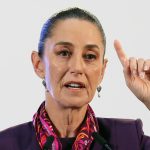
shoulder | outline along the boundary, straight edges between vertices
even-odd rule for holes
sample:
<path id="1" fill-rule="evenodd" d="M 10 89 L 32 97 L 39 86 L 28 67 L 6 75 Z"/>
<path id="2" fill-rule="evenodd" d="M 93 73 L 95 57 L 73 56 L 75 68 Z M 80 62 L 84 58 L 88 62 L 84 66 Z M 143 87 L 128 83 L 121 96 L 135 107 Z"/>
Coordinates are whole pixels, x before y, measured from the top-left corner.
<path id="1" fill-rule="evenodd" d="M 142 128 L 143 125 L 141 120 L 139 119 L 133 120 L 135 119 L 129 119 L 113 118 L 97 118 L 99 127 L 101 131 L 102 130 L 103 132 L 103 130 L 107 132 L 107 133 L 111 132 L 111 133 L 115 132 L 117 134 L 125 134 L 123 135 L 128 134 L 135 133 L 137 133 L 135 134 L 139 136 L 144 134 Z"/>
<path id="2" fill-rule="evenodd" d="M 141 148 L 146 149 L 149 147 L 150 147 L 150 137 L 144 135 L 143 128 L 142 130 L 143 125 L 142 121 L 139 119 L 129 119 L 111 118 L 97 118 L 100 131 L 100 132 L 108 141 L 112 141 L 114 143 L 118 142 L 119 143 L 124 143 L 124 145 L 128 145 L 128 143 L 132 143 L 132 145 L 140 145 Z"/>
<path id="3" fill-rule="evenodd" d="M 15 149 L 16 150 L 22 149 L 21 146 L 24 146 L 23 150 L 24 149 L 28 149 L 28 146 L 32 143 L 33 139 L 36 139 L 32 137 L 34 136 L 35 138 L 35 134 L 34 129 L 32 123 L 33 122 L 26 122 L 28 123 L 24 123 L 13 127 L 11 127 L 0 132 L 0 149 L 2 149 L 7 150 L 7 149 L 11 150 Z"/>
<path id="4" fill-rule="evenodd" d="M 138 128 L 142 128 L 143 124 L 141 120 L 142 119 L 135 119 L 137 120 L 133 119 L 129 119 L 115 118 L 97 118 L 99 126 L 100 125 L 104 125 L 108 127 L 118 126 L 119 127 L 125 127 L 134 126 Z"/>

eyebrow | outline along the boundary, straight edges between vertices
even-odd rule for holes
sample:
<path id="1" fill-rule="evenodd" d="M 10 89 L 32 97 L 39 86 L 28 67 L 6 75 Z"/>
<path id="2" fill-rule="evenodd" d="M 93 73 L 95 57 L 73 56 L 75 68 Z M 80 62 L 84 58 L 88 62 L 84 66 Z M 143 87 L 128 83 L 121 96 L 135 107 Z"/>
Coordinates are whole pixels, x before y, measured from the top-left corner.
<path id="1" fill-rule="evenodd" d="M 55 45 L 55 46 L 59 45 L 63 45 L 75 47 L 74 46 L 72 43 L 64 41 L 59 41 L 61 42 L 57 42 Z M 83 47 L 85 48 L 89 48 L 87 49 L 95 48 L 100 49 L 98 45 L 94 44 L 88 44 Z"/>
<path id="2" fill-rule="evenodd" d="M 60 45 L 65 45 L 72 46 L 73 48 L 73 44 L 69 42 L 61 41 L 59 43 L 58 41 L 55 45 L 55 46 Z"/>

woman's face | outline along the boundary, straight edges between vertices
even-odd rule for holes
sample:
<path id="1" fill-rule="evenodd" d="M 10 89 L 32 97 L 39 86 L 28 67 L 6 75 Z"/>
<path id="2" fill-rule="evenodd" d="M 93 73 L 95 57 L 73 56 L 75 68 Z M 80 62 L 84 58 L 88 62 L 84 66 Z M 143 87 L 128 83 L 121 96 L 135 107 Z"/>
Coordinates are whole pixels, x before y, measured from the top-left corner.
<path id="1" fill-rule="evenodd" d="M 103 59 L 104 47 L 102 42 L 102 38 L 99 31 L 95 25 L 87 21 L 76 19 L 67 19 L 63 21 L 59 21 L 53 31 L 52 37 L 48 38 L 45 43 L 44 59 L 45 72 L 45 76 L 47 87 L 49 91 L 50 97 L 51 100 L 64 107 L 81 107 L 89 103 L 92 99 L 95 93 L 97 87 L 100 83 L 102 79 L 105 67 L 107 61 L 105 59 L 103 65 Z"/>

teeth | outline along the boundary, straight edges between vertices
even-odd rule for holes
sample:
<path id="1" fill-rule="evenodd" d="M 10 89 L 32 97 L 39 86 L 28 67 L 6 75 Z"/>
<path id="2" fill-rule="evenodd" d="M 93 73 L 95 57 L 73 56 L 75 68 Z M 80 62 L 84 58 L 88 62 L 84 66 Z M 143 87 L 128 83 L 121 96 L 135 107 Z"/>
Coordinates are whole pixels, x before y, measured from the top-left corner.
<path id="1" fill-rule="evenodd" d="M 82 86 L 79 84 L 73 83 L 71 83 L 67 85 L 68 87 L 79 88 Z"/>

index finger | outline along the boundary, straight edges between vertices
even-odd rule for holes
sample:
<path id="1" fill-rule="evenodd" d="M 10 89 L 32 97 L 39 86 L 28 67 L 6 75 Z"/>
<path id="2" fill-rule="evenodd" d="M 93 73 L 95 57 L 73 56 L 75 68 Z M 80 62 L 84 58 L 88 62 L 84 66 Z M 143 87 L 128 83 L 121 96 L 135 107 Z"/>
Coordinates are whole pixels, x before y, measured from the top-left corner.
<path id="1" fill-rule="evenodd" d="M 114 41 L 114 46 L 117 53 L 119 59 L 123 67 L 124 65 L 126 64 L 124 64 L 127 59 L 127 57 L 124 51 L 123 50 L 123 49 L 120 42 L 117 40 Z"/>

